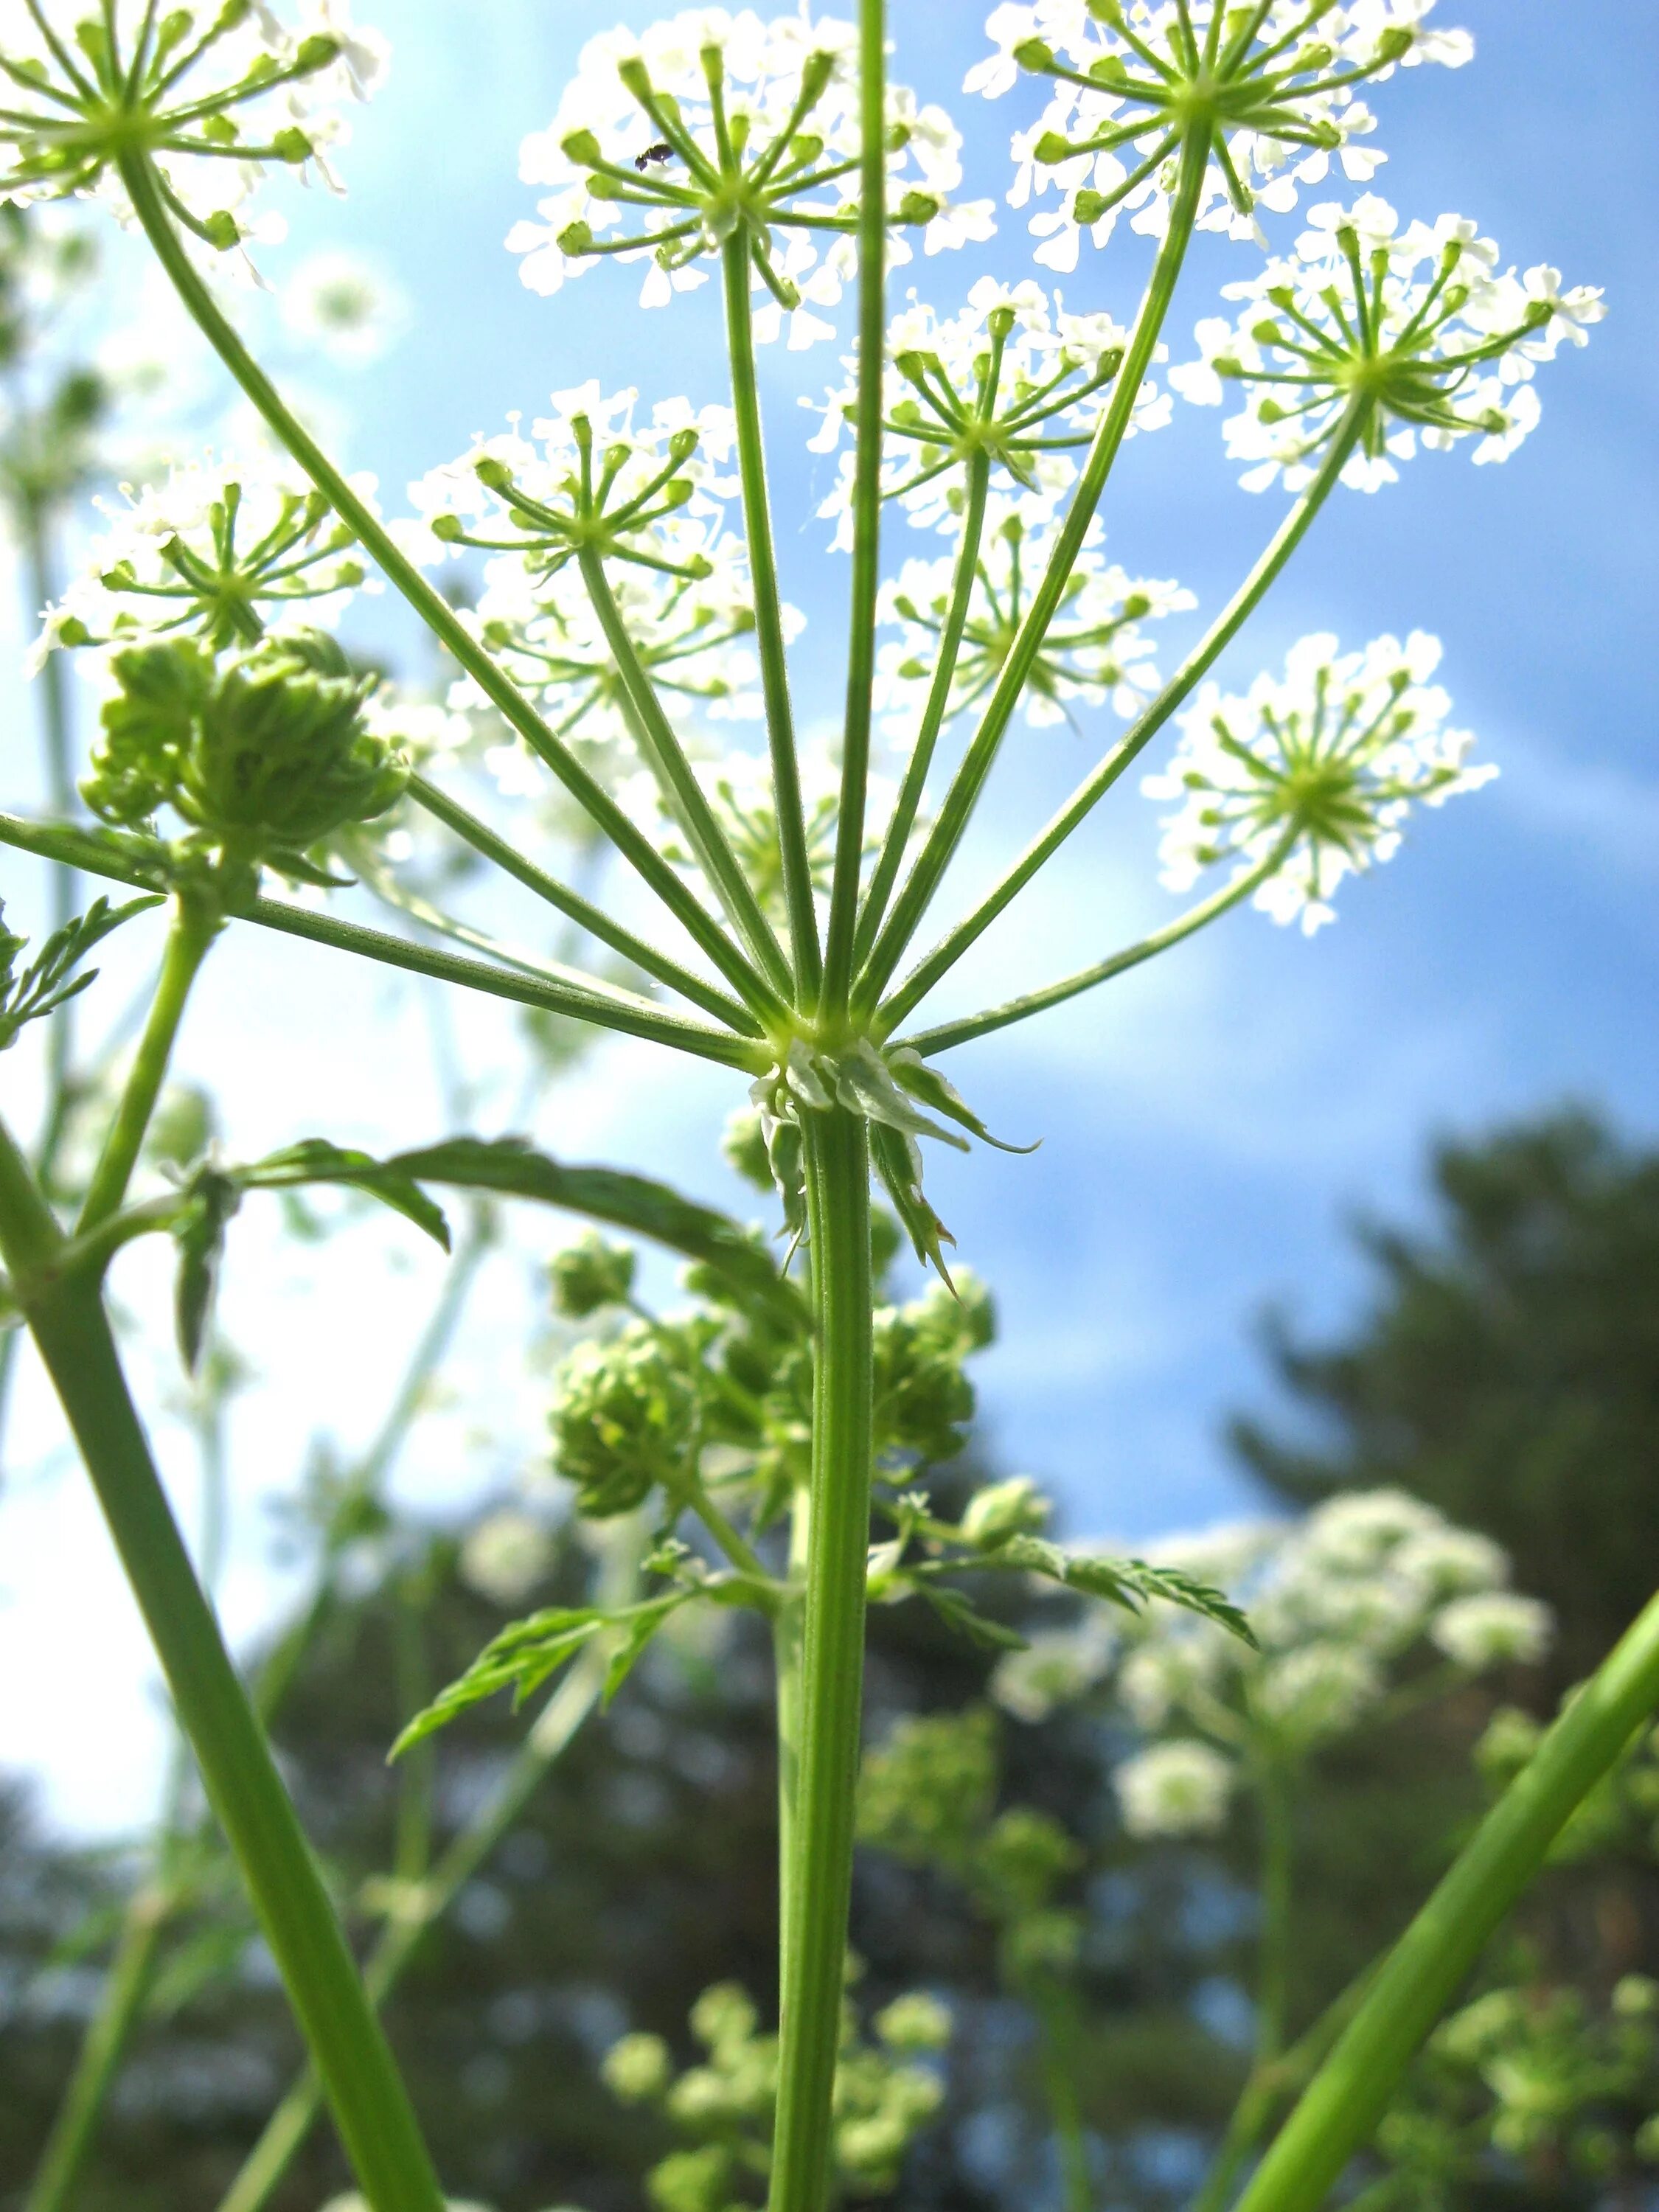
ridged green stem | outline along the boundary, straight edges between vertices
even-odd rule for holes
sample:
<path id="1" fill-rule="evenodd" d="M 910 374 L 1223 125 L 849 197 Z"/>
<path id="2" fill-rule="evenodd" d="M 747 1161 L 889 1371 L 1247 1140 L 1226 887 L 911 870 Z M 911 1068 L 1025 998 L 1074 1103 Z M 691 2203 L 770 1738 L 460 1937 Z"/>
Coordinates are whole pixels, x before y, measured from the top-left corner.
<path id="1" fill-rule="evenodd" d="M 770 2212 L 824 2212 L 830 2183 L 832 2100 L 839 2039 L 852 1873 L 855 1783 L 860 1747 L 872 1446 L 872 1273 L 867 1132 L 861 1119 L 838 1107 L 803 1114 L 809 1242 L 815 1319 L 811 1495 L 801 1657 L 798 1776 L 782 1942 L 780 2077 L 769 2202 Z"/>
<path id="2" fill-rule="evenodd" d="M 837 833 L 825 954 L 823 1007 L 831 1018 L 845 1014 L 852 991 L 872 732 L 880 556 L 881 481 L 885 352 L 885 274 L 887 210 L 884 0 L 860 0 L 859 316 L 849 635 Z"/>
<path id="3" fill-rule="evenodd" d="M 1601 1668 L 1578 1691 L 1378 1970 L 1352 2019 L 1276 2138 L 1240 2200 L 1237 2212 L 1317 2212 L 1350 2160 L 1368 2141 L 1407 2068 L 1493 1933 L 1536 1875 L 1566 1821 L 1623 1753 L 1633 1735 L 1659 1705 L 1659 1601 L 1652 1601 Z"/>
<path id="4" fill-rule="evenodd" d="M 929 836 L 859 979 L 856 1003 L 872 1009 L 892 975 L 955 854 L 1085 543 L 1124 439 L 1168 313 L 1195 222 L 1209 156 L 1209 132 L 1199 129 L 1184 143 L 1169 222 L 1103 417 L 1041 579 L 992 695 Z"/>
<path id="5" fill-rule="evenodd" d="M 136 154 L 120 161 L 120 171 L 139 222 L 179 299 L 280 443 L 320 490 L 391 582 L 463 669 L 532 748 L 745 1000 L 760 984 L 759 975 L 636 825 L 544 720 L 440 594 L 399 549 L 379 519 L 292 413 L 217 306 L 173 225 L 152 165 Z"/>
<path id="6" fill-rule="evenodd" d="M 164 1671 L 181 1726 L 197 1755 L 208 1796 L 241 1869 L 252 1905 L 323 2078 L 349 2161 L 373 2212 L 444 2212 L 444 2202 L 402 2082 L 368 1999 L 316 1866 L 179 1533 L 126 1384 L 96 1285 L 53 1269 L 64 1240 L 9 1134 L 0 1128 L 0 1248 L 27 1323 L 66 1414 Z"/>
<path id="7" fill-rule="evenodd" d="M 822 980 L 822 958 L 807 845 L 764 454 L 752 324 L 750 251 L 748 230 L 740 225 L 722 247 L 722 276 L 745 539 L 755 600 L 756 638 L 771 762 L 782 875 L 797 995 L 805 1009 L 815 1006 Z"/>

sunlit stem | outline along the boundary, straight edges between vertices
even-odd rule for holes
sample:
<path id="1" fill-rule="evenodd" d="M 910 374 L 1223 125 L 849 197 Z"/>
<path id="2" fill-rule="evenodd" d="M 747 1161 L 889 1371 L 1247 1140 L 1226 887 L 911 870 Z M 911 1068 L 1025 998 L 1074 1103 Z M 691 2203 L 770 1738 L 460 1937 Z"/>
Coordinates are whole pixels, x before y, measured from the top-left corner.
<path id="1" fill-rule="evenodd" d="M 139 221 L 180 299 L 261 416 L 395 586 L 457 662 L 564 786 L 579 805 L 742 995 L 747 984 L 763 989 L 760 976 L 628 815 L 554 733 L 453 610 L 397 546 L 393 538 L 290 410 L 217 306 L 168 219 L 160 179 L 149 162 L 134 155 L 123 160 L 120 171 Z"/>
<path id="2" fill-rule="evenodd" d="M 936 745 L 945 720 L 960 649 L 973 599 L 990 480 L 990 459 L 981 447 L 975 449 L 969 464 L 967 495 L 951 595 L 929 692 L 891 819 L 864 901 L 855 946 L 855 960 L 866 961 L 882 922 L 920 807 Z"/>
<path id="3" fill-rule="evenodd" d="M 1296 839 L 1292 831 L 1267 858 L 1158 931 L 1103 960 L 1045 988 L 972 1016 L 909 1036 L 902 1041 L 926 1055 L 974 1040 L 1046 1011 L 1135 968 L 1189 938 L 1235 908 L 1277 872 Z"/>
<path id="4" fill-rule="evenodd" d="M 1654 1599 L 1595 1674 L 1578 1688 L 1526 1766 L 1490 1813 L 1371 1980 L 1358 2010 L 1273 2142 L 1239 2201 L 1237 2212 L 1317 2212 L 1352 2156 L 1368 2141 L 1409 2064 L 1496 1929 L 1534 1878 L 1568 1820 L 1625 1752 L 1633 1734 L 1659 1706 L 1659 1598 Z"/>
<path id="5" fill-rule="evenodd" d="M 859 222 L 859 319 L 848 665 L 840 798 L 825 959 L 824 1010 L 832 1019 L 845 1013 L 852 990 L 872 732 L 880 550 L 882 442 L 885 352 L 886 154 L 885 139 L 885 0 L 860 0 L 860 202 Z"/>
<path id="6" fill-rule="evenodd" d="M 435 785 L 418 775 L 410 778 L 409 796 L 474 849 L 602 943 L 741 1034 L 760 1035 L 759 1024 L 747 1009 L 617 922 L 580 893 L 548 875 Z"/>
<path id="7" fill-rule="evenodd" d="M 790 973 L 773 932 L 670 722 L 629 635 L 606 576 L 602 556 L 595 548 L 584 545 L 578 558 L 583 580 L 632 708 L 643 749 L 671 810 L 690 842 L 707 879 L 777 992 L 788 994 Z"/>
<path id="8" fill-rule="evenodd" d="M 811 1493 L 800 1661 L 797 1779 L 782 1942 L 780 2073 L 769 2200 L 771 2212 L 824 2212 L 830 2182 L 833 2094 L 839 2044 L 854 1845 L 854 1788 L 860 1747 L 872 1449 L 873 1395 L 868 1137 L 863 1120 L 837 1106 L 803 1116 L 808 1227 L 815 1318 Z"/>
<path id="9" fill-rule="evenodd" d="M 329 912 L 261 896 L 239 909 L 234 918 L 380 962 L 400 969 L 686 1050 L 697 1056 L 759 1073 L 768 1063 L 768 1048 L 672 1012 L 618 994 L 601 995 L 604 986 L 560 983 L 544 974 L 514 973 L 482 961 L 469 960 L 340 919 Z M 145 840 L 107 842 L 71 825 L 40 824 L 0 812 L 0 842 L 49 859 L 64 859 L 83 872 L 146 889 L 153 886 L 155 862 L 127 856 L 125 847 L 144 850 Z"/>
<path id="10" fill-rule="evenodd" d="M 1180 178 L 1166 237 L 1161 246 L 1112 396 L 1048 561 L 980 724 L 951 784 L 933 830 L 923 848 L 860 977 L 856 1000 L 861 1010 L 873 1007 L 891 976 L 965 833 L 974 809 L 1049 627 L 1062 601 L 1124 437 L 1158 339 L 1196 219 L 1208 157 L 1208 135 L 1200 131 L 1183 146 Z"/>
<path id="11" fill-rule="evenodd" d="M 216 904 L 198 893 L 182 890 L 175 896 L 173 917 L 155 997 L 137 1050 L 76 1223 L 82 1235 L 107 1221 L 121 1206 L 163 1085 L 191 987 L 222 923 Z"/>
<path id="12" fill-rule="evenodd" d="M 349 2158 L 373 2212 L 444 2212 L 444 2202 L 397 2069 L 370 2008 L 317 1868 L 173 1520 L 126 1383 L 96 1285 L 57 1268 L 64 1238 L 9 1133 L 0 1128 L 0 1249 L 28 1326 L 64 1411 L 167 1678 L 181 1726 L 197 1755 L 210 1801 L 237 1859 L 255 1912 L 321 2074 Z"/>
<path id="13" fill-rule="evenodd" d="M 768 733 L 784 889 L 796 990 L 805 1006 L 815 1005 L 822 979 L 822 962 L 805 831 L 772 525 L 757 376 L 750 295 L 750 266 L 746 230 L 740 227 L 721 249 L 726 314 L 740 479 L 750 569 L 755 595 L 756 636 Z"/>
<path id="14" fill-rule="evenodd" d="M 927 954 L 882 1009 L 883 1028 L 889 1030 L 919 1003 L 1051 858 L 1194 690 L 1284 569 L 1340 477 L 1365 428 L 1370 404 L 1362 398 L 1352 403 L 1330 443 L 1316 476 L 1299 497 L 1268 546 L 1221 615 L 1176 675 L 969 915 Z"/>

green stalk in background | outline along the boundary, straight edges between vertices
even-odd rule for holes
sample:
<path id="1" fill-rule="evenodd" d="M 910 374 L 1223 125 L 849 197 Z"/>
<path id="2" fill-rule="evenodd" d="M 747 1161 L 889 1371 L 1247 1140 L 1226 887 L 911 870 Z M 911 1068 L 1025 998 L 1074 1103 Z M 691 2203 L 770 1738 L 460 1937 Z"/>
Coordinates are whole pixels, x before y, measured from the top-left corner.
<path id="1" fill-rule="evenodd" d="M 180 1723 L 198 1758 L 208 1796 L 242 1870 L 255 1911 L 319 2066 L 349 2160 L 373 2212 L 444 2212 L 444 2200 L 394 2062 L 373 2012 L 298 1821 L 180 1538 L 131 1397 L 96 1285 L 56 1267 L 64 1241 L 9 1133 L 0 1128 L 0 1245 L 18 1301 L 63 1405 L 168 1682 Z"/>
<path id="2" fill-rule="evenodd" d="M 800 1667 L 797 1785 L 782 1938 L 780 2080 L 770 2191 L 771 2212 L 823 2212 L 830 2185 L 832 2099 L 839 2042 L 852 1873 L 855 1784 L 860 1747 L 873 1425 L 872 1303 L 867 1129 L 860 1117 L 837 1108 L 803 1117 L 809 1239 L 815 1326 L 811 1475 Z"/>
<path id="3" fill-rule="evenodd" d="M 1659 1706 L 1659 1597 L 1655 1597 L 1598 1671 L 1580 1688 L 1375 1975 L 1358 2010 L 1278 2136 L 1238 2203 L 1237 2212 L 1317 2212 L 1352 2157 L 1365 2145 L 1411 2062 L 1492 1935 L 1540 1869 L 1549 1850 L 1573 1813 L 1623 1753 L 1635 1732 Z"/>

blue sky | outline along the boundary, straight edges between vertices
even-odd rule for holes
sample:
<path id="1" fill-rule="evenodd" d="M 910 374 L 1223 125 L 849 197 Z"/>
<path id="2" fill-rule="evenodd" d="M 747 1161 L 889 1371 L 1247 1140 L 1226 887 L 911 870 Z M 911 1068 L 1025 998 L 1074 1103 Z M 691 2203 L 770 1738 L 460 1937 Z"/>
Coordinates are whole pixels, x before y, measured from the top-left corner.
<path id="1" fill-rule="evenodd" d="M 1413 826 L 1400 858 L 1341 893 L 1340 921 L 1310 944 L 1249 912 L 1094 998 L 953 1055 L 952 1074 L 998 1133 L 1043 1141 L 1032 1158 L 945 1157 L 931 1170 L 936 1204 L 1002 1303 L 1003 1338 L 982 1365 L 983 1402 L 998 1455 L 1054 1484 L 1075 1528 L 1142 1535 L 1249 1504 L 1217 1438 L 1224 1413 L 1262 1389 L 1249 1323 L 1267 1298 L 1319 1323 L 1348 1311 L 1360 1284 L 1342 1226 L 1353 1210 L 1414 1208 L 1425 1138 L 1577 1099 L 1645 1133 L 1659 1121 L 1659 779 L 1649 672 L 1659 597 L 1655 173 L 1649 149 L 1659 67 L 1649 11 L 1623 0 L 1442 0 L 1440 13 L 1477 33 L 1472 69 L 1404 72 L 1376 99 L 1389 160 L 1375 185 L 1407 215 L 1471 214 L 1521 267 L 1544 259 L 1607 290 L 1609 319 L 1542 376 L 1543 425 L 1503 469 L 1428 455 L 1376 498 L 1344 494 L 1223 672 L 1244 681 L 1307 629 L 1334 629 L 1346 645 L 1422 625 L 1446 641 L 1442 678 L 1501 781 Z M 723 397 L 714 288 L 647 318 L 635 309 L 636 271 L 600 268 L 550 301 L 525 292 L 500 241 L 533 196 L 515 179 L 517 141 L 546 122 L 577 46 L 597 27 L 646 13 L 582 0 L 383 0 L 395 70 L 343 158 L 349 199 L 289 194 L 291 255 L 337 242 L 369 252 L 412 297 L 413 327 L 381 370 L 337 380 L 354 465 L 375 470 L 391 504 L 408 478 L 585 376 L 703 400 Z M 329 1135 L 413 1143 L 439 1127 L 417 1009 L 372 977 L 329 972 L 320 1035 L 316 953 L 240 939 L 216 959 L 184 1054 L 206 1066 L 226 1038 L 232 1149 L 290 1138 L 298 1079 L 330 1066 Z M 0 1656 L 27 1649 L 52 1589 L 97 1613 L 106 1636 L 50 1694 L 0 1712 L 0 1765 L 45 1770 L 55 1812 L 78 1826 L 122 1819 L 153 1742 L 140 1644 L 83 1497 L 64 1469 L 0 1503 Z M 304 1364 L 349 1437 L 434 1279 L 432 1261 L 372 1237 L 304 1313 L 301 1274 L 272 1236 L 250 1227 L 230 1304 L 273 1381 L 238 1427 L 239 1538 L 226 1610 L 245 1632 L 274 1602 L 259 1498 L 289 1480 L 306 1425 L 282 1375 Z M 1109 551 L 1132 570 L 1182 577 L 1212 611 L 1273 528 L 1282 503 L 1238 490 L 1212 412 L 1182 410 L 1172 429 L 1128 448 L 1107 504 Z M 1154 878 L 1154 808 L 1126 786 L 980 952 L 969 988 L 985 1000 L 1110 950 L 1170 910 Z M 702 1071 L 670 1085 L 660 1054 L 607 1046 L 538 1123 L 554 1150 L 645 1166 L 741 1205 L 712 1150 L 732 1086 Z M 807 453 L 797 398 L 830 381 L 836 349 L 763 357 L 786 591 L 809 615 L 796 680 L 805 721 L 835 711 L 845 574 L 811 516 L 830 465 Z M 1033 111 L 1023 93 L 988 108 L 955 90 L 981 46 L 978 9 L 895 1 L 899 73 L 970 129 L 969 190 L 1002 194 L 1007 131 Z M 1019 732 L 962 875 L 963 898 L 1100 750 L 1103 720 L 1084 732 Z M 994 247 L 918 264 L 927 296 L 951 306 L 980 270 L 1029 267 L 1023 216 L 1006 209 Z M 1146 245 L 1127 232 L 1065 283 L 1068 305 L 1132 310 Z M 1212 240 L 1195 258 L 1170 328 L 1177 346 L 1254 250 Z M 439 1503 L 466 1489 L 465 1455 L 434 1449 L 411 1466 L 412 1494 Z M 499 1389 L 488 1345 L 517 1281 L 488 1295 L 463 1376 Z M 464 1012 L 465 1050 L 488 1060 L 503 1032 L 493 1010 Z M 48 1412 L 30 1396 L 24 1439 L 45 1444 Z M 373 618 L 398 650 L 409 641 L 389 611 Z"/>

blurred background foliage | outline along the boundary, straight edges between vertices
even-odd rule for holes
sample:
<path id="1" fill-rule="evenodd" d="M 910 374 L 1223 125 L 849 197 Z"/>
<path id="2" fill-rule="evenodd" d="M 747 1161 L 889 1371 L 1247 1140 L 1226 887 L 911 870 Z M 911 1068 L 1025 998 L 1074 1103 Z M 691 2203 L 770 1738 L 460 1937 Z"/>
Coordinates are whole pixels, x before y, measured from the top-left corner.
<path id="1" fill-rule="evenodd" d="M 1277 1508 L 1382 1482 L 1415 1492 L 1514 1552 L 1516 1584 L 1558 1608 L 1560 1635 L 1551 1660 L 1338 1742 L 1316 1761 L 1296 1814 L 1301 1857 L 1289 2012 L 1294 2038 L 1407 1918 L 1484 1802 L 1475 1750 L 1500 1704 L 1539 1715 L 1616 1639 L 1653 1579 L 1659 1451 L 1659 1158 L 1633 1151 L 1588 1114 L 1572 1112 L 1433 1152 L 1433 1215 L 1412 1227 L 1364 1224 L 1372 1296 L 1341 1340 L 1310 1346 L 1273 1322 L 1266 1337 L 1279 1402 L 1236 1425 L 1237 1446 Z M 668 2139 L 604 2086 L 599 2063 L 623 2032 L 653 2030 L 684 2054 L 687 2012 L 709 1983 L 738 1979 L 766 2009 L 773 1999 L 771 1682 L 761 1640 L 742 1626 L 718 1646 L 686 1640 L 653 1653 L 606 1717 L 588 1726 L 420 1953 L 388 2015 L 450 2186 L 511 2212 L 566 2202 L 624 2212 Z M 1000 1800 L 1049 1814 L 1079 1848 L 1058 1893 L 1082 1924 L 1066 2025 L 1100 2206 L 1171 2207 L 1188 2196 L 1248 2068 L 1257 1841 L 1246 1820 L 1218 1838 L 1139 1844 L 1122 1833 L 1109 1781 L 1124 1736 L 1110 1715 L 1066 1705 L 1040 1722 L 999 1721 Z M 449 1680 L 508 1614 L 579 1587 L 585 1564 L 562 1534 L 520 1603 L 492 1605 L 463 1572 L 466 1528 L 376 1529 L 370 1572 L 335 1575 L 276 1711 L 276 1736 L 307 1824 L 367 1942 L 398 1852 L 399 1782 L 385 1763 L 411 1679 Z M 234 1891 L 205 1839 L 190 1907 L 167 1929 L 147 2008 L 77 2202 L 88 2212 L 211 2212 L 298 2060 L 297 2039 Z M 900 2202 L 966 2212 L 1058 2200 L 1032 2012 L 1000 1970 L 995 1927 L 949 1872 L 866 1850 L 854 1912 L 861 2013 L 921 1986 L 954 2014 L 945 2110 L 911 2155 Z M 137 1860 L 116 1846 L 86 1854 L 52 1847 L 12 1795 L 0 1834 L 0 2203 L 20 2203 L 66 2079 Z M 1598 2017 L 1626 1977 L 1659 1971 L 1659 1869 L 1644 1824 L 1607 1816 L 1550 1875 L 1487 1962 L 1486 1979 L 1532 1990 L 1540 2008 L 1571 1991 Z M 870 1741 L 905 1715 L 954 1713 L 983 1698 L 994 1660 L 914 1607 L 874 1613 Z M 1509 2159 L 1447 2201 L 1482 2211 L 1576 2212 L 1648 2204 L 1645 2185 L 1579 2172 L 1559 2148 Z M 440 1840 L 463 1823 L 505 1767 L 525 1724 L 492 1705 L 434 1748 L 430 1813 Z M 274 2202 L 307 2212 L 344 2185 L 337 2154 L 319 2130 Z M 972 1448 L 927 1483 L 948 1511 L 985 1475 Z M 1644 2113 L 1610 2089 L 1595 2101 L 1597 2127 L 1628 2139 Z M 1011 1577 L 1002 1615 L 1028 1626 L 1037 1601 Z"/>

